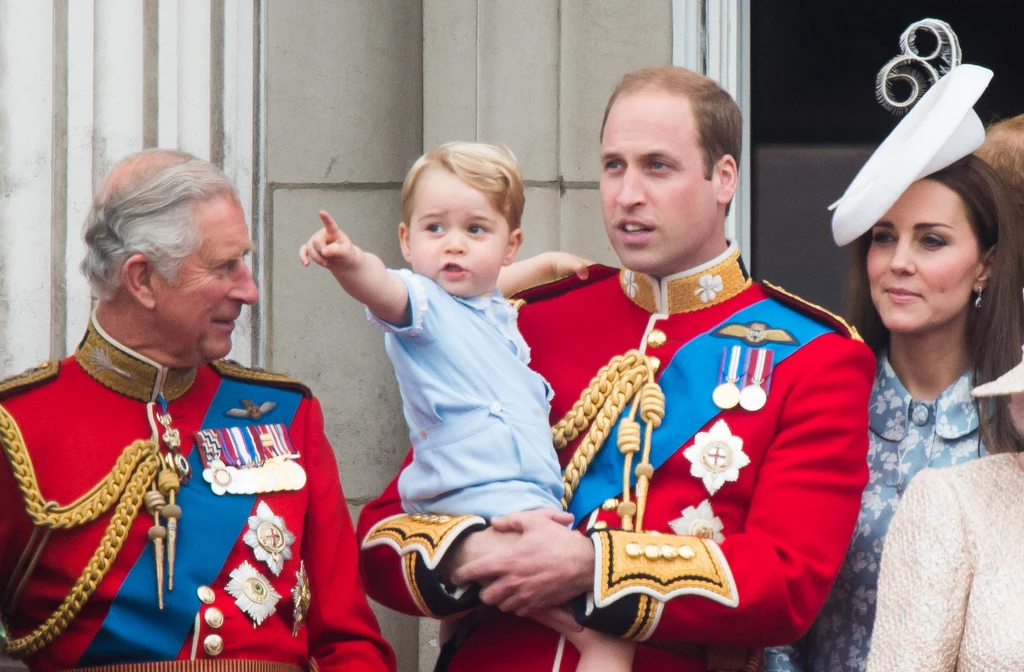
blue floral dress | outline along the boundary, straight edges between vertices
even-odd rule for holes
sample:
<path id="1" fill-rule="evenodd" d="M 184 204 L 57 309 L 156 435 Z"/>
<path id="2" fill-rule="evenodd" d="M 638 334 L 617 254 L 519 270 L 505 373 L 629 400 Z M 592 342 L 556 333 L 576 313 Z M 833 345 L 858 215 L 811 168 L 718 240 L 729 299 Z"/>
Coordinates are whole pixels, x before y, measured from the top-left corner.
<path id="1" fill-rule="evenodd" d="M 972 374 L 966 371 L 934 401 L 914 401 L 892 369 L 887 354 L 880 356 L 870 404 L 868 459 L 870 474 L 850 548 L 830 595 L 808 634 L 794 645 L 768 649 L 765 654 L 765 672 L 860 672 L 866 669 L 876 606 L 876 588 L 884 538 L 907 485 L 921 469 L 951 466 L 973 460 L 986 453 L 980 438 L 978 414 L 971 396 Z"/>

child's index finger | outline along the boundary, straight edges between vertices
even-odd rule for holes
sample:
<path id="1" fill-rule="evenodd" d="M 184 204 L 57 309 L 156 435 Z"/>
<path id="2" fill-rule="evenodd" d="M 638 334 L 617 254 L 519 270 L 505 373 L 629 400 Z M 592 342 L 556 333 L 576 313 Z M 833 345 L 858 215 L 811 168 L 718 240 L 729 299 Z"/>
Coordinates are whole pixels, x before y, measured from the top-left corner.
<path id="1" fill-rule="evenodd" d="M 331 215 L 326 210 L 321 210 L 319 213 L 320 218 L 324 225 L 325 231 L 333 235 L 337 235 L 341 233 L 340 227 L 337 224 Z"/>

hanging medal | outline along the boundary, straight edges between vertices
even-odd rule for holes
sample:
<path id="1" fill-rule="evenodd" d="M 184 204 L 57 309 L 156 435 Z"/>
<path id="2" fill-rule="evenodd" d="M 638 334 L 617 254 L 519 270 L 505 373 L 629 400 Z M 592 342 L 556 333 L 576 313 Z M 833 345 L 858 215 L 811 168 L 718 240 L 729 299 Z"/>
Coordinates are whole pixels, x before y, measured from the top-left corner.
<path id="1" fill-rule="evenodd" d="M 740 378 L 740 364 L 743 349 L 740 345 L 727 346 L 723 349 L 722 362 L 720 367 L 719 382 L 712 394 L 712 399 L 716 406 L 724 411 L 733 408 L 740 402 L 741 393 L 737 384 Z"/>
<path id="2" fill-rule="evenodd" d="M 740 392 L 739 403 L 741 407 L 748 411 L 754 412 L 762 409 L 766 403 L 770 377 L 772 369 L 773 351 L 767 348 L 749 350 L 748 356 L 748 364 L 746 368 L 746 377 L 747 383 Z"/>
<path id="3" fill-rule="evenodd" d="M 286 427 L 282 424 L 270 424 L 202 430 L 196 434 L 197 445 L 201 447 L 201 457 L 204 467 L 203 476 L 215 494 L 249 494 L 287 490 L 301 490 L 306 484 L 306 473 L 298 461 L 299 455 L 291 441 Z"/>

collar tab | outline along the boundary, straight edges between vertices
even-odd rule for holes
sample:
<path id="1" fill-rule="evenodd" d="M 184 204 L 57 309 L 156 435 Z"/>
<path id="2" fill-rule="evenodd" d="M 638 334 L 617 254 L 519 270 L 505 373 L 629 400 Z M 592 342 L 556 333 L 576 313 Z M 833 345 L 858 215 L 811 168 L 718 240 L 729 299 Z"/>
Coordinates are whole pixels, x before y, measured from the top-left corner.
<path id="1" fill-rule="evenodd" d="M 700 310 L 725 302 L 751 286 L 752 282 L 740 256 L 740 249 L 731 241 L 726 251 L 714 259 L 695 268 L 660 279 L 624 268 L 620 272 L 620 286 L 629 299 L 648 312 L 672 315 Z"/>
<path id="2" fill-rule="evenodd" d="M 118 393 L 146 403 L 154 401 L 161 396 L 169 402 L 181 397 L 190 388 L 196 377 L 196 368 L 171 368 L 165 367 L 117 342 L 104 331 L 93 315 L 85 336 L 75 353 L 75 359 L 88 375 L 104 386 Z"/>

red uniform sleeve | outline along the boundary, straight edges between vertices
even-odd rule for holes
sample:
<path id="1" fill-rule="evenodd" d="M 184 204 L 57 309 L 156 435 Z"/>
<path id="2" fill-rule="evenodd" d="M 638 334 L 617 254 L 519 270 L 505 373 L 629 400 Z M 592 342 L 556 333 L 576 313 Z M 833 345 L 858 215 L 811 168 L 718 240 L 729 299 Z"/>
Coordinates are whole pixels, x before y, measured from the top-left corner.
<path id="1" fill-rule="evenodd" d="M 306 440 L 301 448 L 308 457 L 310 506 L 306 514 L 306 533 L 301 555 L 306 563 L 312 597 L 308 617 L 309 654 L 324 672 L 331 670 L 379 672 L 396 670 L 394 652 L 381 635 L 377 621 L 367 602 L 358 571 L 357 545 L 341 486 L 334 454 L 324 434 L 323 417 L 319 403 L 314 399 L 303 404 L 294 422 L 306 425 L 301 430 Z"/>
<path id="2" fill-rule="evenodd" d="M 633 625 L 646 611 L 655 611 L 643 639 L 658 641 L 685 641 L 757 648 L 791 642 L 804 635 L 823 604 L 845 556 L 857 517 L 862 493 L 868 477 L 866 460 L 868 403 L 874 370 L 873 356 L 865 345 L 831 333 L 802 348 L 797 376 L 784 392 L 783 408 L 775 426 L 762 428 L 773 436 L 761 466 L 743 530 L 729 534 L 719 549 L 734 582 L 736 603 L 733 607 L 699 595 L 680 595 L 653 607 L 648 600 L 631 594 L 604 607 L 587 609 L 581 604 L 575 605 L 584 625 L 624 635 L 623 625 Z M 652 487 L 667 487 L 656 476 Z M 598 570 L 595 589 L 599 591 L 601 578 Z M 605 531 L 605 535 L 628 534 Z"/>
<path id="3" fill-rule="evenodd" d="M 398 474 L 378 498 L 364 506 L 358 521 L 357 535 L 360 540 L 360 571 L 370 596 L 385 606 L 408 615 L 445 618 L 459 615 L 479 605 L 478 588 L 473 587 L 465 591 L 457 591 L 443 584 L 436 569 L 444 554 L 459 537 L 486 527 L 485 520 L 476 516 L 426 516 L 408 515 L 403 512 L 397 486 Z M 411 449 L 401 469 L 412 461 Z"/>

